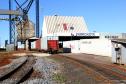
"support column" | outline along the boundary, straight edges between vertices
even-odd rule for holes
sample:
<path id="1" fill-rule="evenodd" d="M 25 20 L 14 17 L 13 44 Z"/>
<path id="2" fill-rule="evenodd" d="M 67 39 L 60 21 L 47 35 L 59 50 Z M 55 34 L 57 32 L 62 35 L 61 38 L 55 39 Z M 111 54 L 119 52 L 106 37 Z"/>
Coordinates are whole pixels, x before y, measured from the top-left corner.
<path id="1" fill-rule="evenodd" d="M 25 42 L 25 50 L 29 50 L 29 43 L 27 39 Z"/>
<path id="2" fill-rule="evenodd" d="M 36 37 L 40 38 L 39 37 L 39 0 L 36 0 Z"/>
<path id="3" fill-rule="evenodd" d="M 9 15 L 9 41 L 11 45 L 12 43 L 12 34 L 11 33 L 12 27 L 11 23 L 12 23 L 11 19 L 11 15 Z M 9 0 L 9 10 L 11 10 L 11 0 Z"/>

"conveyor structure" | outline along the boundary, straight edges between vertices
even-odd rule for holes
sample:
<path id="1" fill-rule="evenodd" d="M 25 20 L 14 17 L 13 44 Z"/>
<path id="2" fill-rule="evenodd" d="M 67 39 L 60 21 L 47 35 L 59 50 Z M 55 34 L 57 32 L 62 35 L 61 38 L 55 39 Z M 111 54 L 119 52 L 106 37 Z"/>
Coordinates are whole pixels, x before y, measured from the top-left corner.
<path id="1" fill-rule="evenodd" d="M 36 37 L 39 37 L 39 0 L 23 0 L 22 3 L 23 1 L 22 5 L 21 2 L 20 4 L 18 0 L 8 0 L 9 4 L 8 2 L 9 6 L 9 10 L 6 10 L 0 9 L 0 15 L 9 15 L 9 16 L 8 20 L 6 17 L 6 19 L 2 19 L 0 20 L 5 20 L 9 21 L 9 40 L 10 44 L 14 44 L 15 46 L 17 45 L 17 41 L 22 41 L 20 42 L 25 41 L 27 40 L 30 39 L 25 37 L 24 39 L 23 37 L 17 38 L 18 37 L 24 35 L 23 32 L 25 32 L 26 29 L 22 29 L 25 28 L 29 28 L 30 30 L 29 26 L 30 27 L 29 25 L 33 22 L 29 20 L 28 15 L 30 9 L 34 1 L 35 1 L 36 7 L 35 5 L 36 9 L 35 11 L 36 13 L 36 29 L 31 29 L 34 31 L 36 30 Z M 17 4 L 14 6 L 16 7 L 12 9 L 12 7 L 14 7 L 12 3 L 13 3 Z M 21 30 L 20 32 L 16 32 L 19 30 Z M 20 29 L 19 27 L 20 24 Z M 33 23 L 32 25 L 34 25 Z M 33 36 L 35 36 L 34 34 Z M 22 42 L 24 43 L 26 42 Z M 19 33 L 21 34 L 18 34 Z"/>

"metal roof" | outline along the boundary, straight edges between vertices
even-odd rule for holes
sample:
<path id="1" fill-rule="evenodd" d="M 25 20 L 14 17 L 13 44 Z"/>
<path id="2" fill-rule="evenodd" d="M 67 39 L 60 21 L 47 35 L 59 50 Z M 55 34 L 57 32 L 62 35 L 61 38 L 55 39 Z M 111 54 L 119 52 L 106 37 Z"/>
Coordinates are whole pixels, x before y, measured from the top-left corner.
<path id="1" fill-rule="evenodd" d="M 126 44 L 126 39 L 112 39 L 112 42 L 121 43 L 122 43 Z"/>
<path id="2" fill-rule="evenodd" d="M 88 31 L 87 26 L 83 17 L 81 16 L 45 16 L 44 19 L 43 25 L 43 29 L 42 34 L 46 36 L 47 34 L 62 33 L 87 33 Z"/>

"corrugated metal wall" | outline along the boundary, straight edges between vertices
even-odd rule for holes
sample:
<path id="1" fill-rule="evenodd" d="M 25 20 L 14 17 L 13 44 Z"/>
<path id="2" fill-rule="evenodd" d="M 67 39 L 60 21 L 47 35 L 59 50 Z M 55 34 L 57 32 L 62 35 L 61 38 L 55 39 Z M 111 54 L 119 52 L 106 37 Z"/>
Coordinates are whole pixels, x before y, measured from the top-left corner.
<path id="1" fill-rule="evenodd" d="M 41 49 L 41 45 L 42 41 L 41 43 L 41 38 L 37 40 L 36 43 L 36 49 L 40 49 L 39 50 Z"/>
<path id="2" fill-rule="evenodd" d="M 110 56 L 111 57 L 112 56 L 112 52 L 111 48 L 112 48 L 111 40 L 105 39 L 82 39 L 84 40 L 80 40 L 80 51 L 81 53 L 85 53 L 99 55 L 106 56 Z"/>
<path id="3" fill-rule="evenodd" d="M 59 46 L 58 45 L 58 40 L 48 40 L 48 49 L 57 50 L 58 50 Z"/>

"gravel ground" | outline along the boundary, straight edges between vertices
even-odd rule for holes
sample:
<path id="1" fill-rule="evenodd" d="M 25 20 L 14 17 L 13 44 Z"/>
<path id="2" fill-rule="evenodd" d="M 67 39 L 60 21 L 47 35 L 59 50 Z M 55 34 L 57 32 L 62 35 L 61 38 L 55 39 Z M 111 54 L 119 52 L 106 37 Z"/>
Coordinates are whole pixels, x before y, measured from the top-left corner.
<path id="1" fill-rule="evenodd" d="M 76 60 L 78 62 L 82 64 L 87 66 L 88 67 L 89 67 L 95 71 L 99 73 L 114 83 L 119 84 L 126 84 L 126 70 L 125 65 L 117 65 L 112 63 L 111 61 L 111 57 L 99 56 L 87 54 L 60 54 L 63 55 L 71 59 L 71 58 Z"/>
<path id="2" fill-rule="evenodd" d="M 66 58 L 59 55 L 56 55 L 52 58 L 50 58 L 56 60 L 58 64 L 59 62 L 60 66 L 63 66 L 59 69 L 61 69 L 61 72 L 64 77 L 64 83 L 67 84 L 108 84 L 106 83 L 111 82 L 106 78 L 102 76 L 102 75 L 87 67 L 83 65 L 83 66 L 80 64 L 72 60 Z"/>
<path id="3" fill-rule="evenodd" d="M 110 80 L 106 77 L 102 75 L 97 70 L 97 72 L 91 68 L 85 65 L 83 65 L 74 60 L 69 59 L 61 55 L 59 55 L 45 56 L 41 54 L 40 54 L 35 57 L 34 57 L 36 62 L 33 66 L 33 71 L 29 76 L 27 80 L 22 83 L 23 84 L 115 84 L 115 81 L 112 81 Z M 90 59 L 91 64 L 93 62 L 100 65 L 101 66 L 102 64 L 111 64 L 110 59 L 105 57 L 99 57 L 95 56 L 93 57 L 91 56 L 87 56 L 83 57 L 84 54 L 80 54 L 80 56 L 77 54 L 71 54 L 66 56 L 71 56 L 75 57 L 81 60 L 85 60 L 87 63 Z M 125 70 L 121 67 L 119 68 L 118 66 L 119 70 L 124 70 L 125 73 Z M 120 84 L 118 81 L 117 80 L 116 84 Z M 126 83 L 121 83 L 121 84 L 125 84 Z M 115 67 L 114 64 L 113 66 Z M 105 65 L 107 66 L 109 65 Z"/>
<path id="4" fill-rule="evenodd" d="M 112 84 L 107 82 L 110 80 L 108 80 L 102 76 L 100 74 L 93 71 L 87 67 L 86 66 L 84 67 L 80 66 L 79 64 L 68 59 L 64 57 L 56 55 L 48 57 L 36 57 L 36 62 L 33 68 L 34 71 L 33 72 L 30 77 L 29 77 L 27 81 L 26 81 L 21 84 Z"/>
<path id="5" fill-rule="evenodd" d="M 34 70 L 30 77 L 27 81 L 26 81 L 21 84 L 32 84 L 30 83 L 35 84 L 56 84 L 58 83 L 54 80 L 53 79 L 53 75 L 54 77 L 55 73 L 59 72 L 60 68 L 60 65 L 58 63 L 51 59 L 45 58 L 47 57 L 42 58 L 40 57 L 36 57 L 36 62 L 34 66 L 33 65 L 33 70 Z"/>

